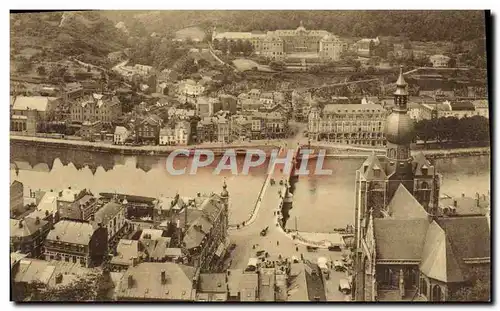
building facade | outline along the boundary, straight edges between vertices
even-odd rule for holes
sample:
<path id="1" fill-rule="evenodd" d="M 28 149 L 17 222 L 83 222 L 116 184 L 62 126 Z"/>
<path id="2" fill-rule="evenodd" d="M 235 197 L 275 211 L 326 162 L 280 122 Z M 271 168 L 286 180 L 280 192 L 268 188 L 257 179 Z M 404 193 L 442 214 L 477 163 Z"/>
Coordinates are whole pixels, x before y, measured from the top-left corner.
<path id="1" fill-rule="evenodd" d="M 95 230 L 90 223 L 77 221 L 61 220 L 53 226 L 45 240 L 44 249 L 45 260 L 49 261 L 54 260 L 78 263 L 85 267 L 93 267 L 101 264 L 108 250 L 106 229 L 100 227 Z"/>
<path id="2" fill-rule="evenodd" d="M 308 125 L 309 137 L 314 140 L 325 140 L 337 143 L 376 146 L 383 146 L 385 143 L 385 138 L 383 132 L 385 122 L 386 112 L 381 105 L 375 104 L 330 104 L 325 106 L 322 111 L 317 107 L 312 107 L 308 119 Z"/>
<path id="3" fill-rule="evenodd" d="M 70 117 L 72 122 L 82 123 L 85 121 L 95 122 L 96 121 L 100 121 L 104 123 L 111 123 L 121 116 L 122 111 L 121 104 L 117 97 L 115 96 L 99 94 L 93 94 L 90 96 L 84 97 L 73 104 L 70 111 Z"/>
<path id="4" fill-rule="evenodd" d="M 18 220 L 14 219 L 10 219 L 10 252 L 18 252 L 25 254 L 29 257 L 38 258 L 43 254 L 43 246 L 44 240 L 50 229 L 50 224 L 48 221 L 42 220 L 38 217 L 34 218 L 30 217 L 26 217 Z"/>
<path id="5" fill-rule="evenodd" d="M 57 208 L 61 219 L 77 220 L 82 221 L 87 221 L 91 219 L 97 209 L 97 201 L 95 197 L 90 192 L 85 189 L 82 190 L 78 189 L 73 189 L 69 188 L 62 190 L 58 193 L 57 202 Z"/>

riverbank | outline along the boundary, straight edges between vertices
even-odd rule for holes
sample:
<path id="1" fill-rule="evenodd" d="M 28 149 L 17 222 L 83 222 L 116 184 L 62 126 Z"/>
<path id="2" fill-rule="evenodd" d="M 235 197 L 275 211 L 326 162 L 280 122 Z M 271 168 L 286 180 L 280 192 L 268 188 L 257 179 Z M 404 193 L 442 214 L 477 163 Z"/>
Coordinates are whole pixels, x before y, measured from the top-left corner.
<path id="1" fill-rule="evenodd" d="M 217 143 L 212 143 L 184 146 L 162 146 L 154 145 L 138 146 L 116 145 L 106 142 L 92 142 L 80 140 L 59 139 L 53 138 L 13 135 L 9 135 L 11 143 L 25 144 L 27 145 L 63 149 L 76 149 L 91 152 L 110 153 L 115 154 L 136 156 L 140 155 L 167 156 L 173 151 L 180 149 L 194 150 L 199 149 L 211 150 L 217 155 L 222 155 L 228 149 L 235 149 L 238 154 L 245 154 L 248 148 L 263 150 L 268 153 L 275 149 L 279 148 L 277 142 L 269 143 L 260 141 L 256 142 L 244 142 L 232 145 Z"/>
<path id="2" fill-rule="evenodd" d="M 83 151 L 107 153 L 123 155 L 168 156 L 172 151 L 180 149 L 187 149 L 191 150 L 202 149 L 207 149 L 212 151 L 217 155 L 222 155 L 228 149 L 235 149 L 238 154 L 244 155 L 249 148 L 262 150 L 268 154 L 273 150 L 280 148 L 282 144 L 280 140 L 262 141 L 242 142 L 235 144 L 207 143 L 203 144 L 186 146 L 156 146 L 152 145 L 144 146 L 137 146 L 115 145 L 109 142 L 91 142 L 87 141 L 15 135 L 11 134 L 10 139 L 11 143 L 24 144 L 37 147 L 37 146 L 61 149 L 75 149 Z M 383 149 L 375 149 L 336 144 L 332 145 L 326 144 L 311 144 L 312 149 L 325 149 L 327 157 L 334 158 L 363 158 L 372 153 L 383 155 L 386 151 Z M 489 155 L 491 151 L 489 147 L 476 147 L 474 148 L 440 149 L 418 150 L 413 150 L 412 155 L 421 152 L 429 159 L 450 158 Z"/>

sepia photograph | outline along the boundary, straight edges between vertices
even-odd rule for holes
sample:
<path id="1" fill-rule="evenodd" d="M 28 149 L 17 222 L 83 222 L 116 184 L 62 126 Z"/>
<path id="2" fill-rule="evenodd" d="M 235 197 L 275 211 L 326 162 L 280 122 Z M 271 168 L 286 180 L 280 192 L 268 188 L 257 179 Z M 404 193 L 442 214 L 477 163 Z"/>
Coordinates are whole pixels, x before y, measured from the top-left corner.
<path id="1" fill-rule="evenodd" d="M 10 163 L 10 300 L 17 303 L 64 302 L 126 302 L 271 303 L 298 302 L 347 304 L 397 302 L 432 304 L 460 302 L 492 303 L 492 234 L 490 221 L 492 172 L 490 116 L 492 20 L 489 10 L 192 10 L 67 10 L 9 11 L 10 91 L 9 139 Z"/>

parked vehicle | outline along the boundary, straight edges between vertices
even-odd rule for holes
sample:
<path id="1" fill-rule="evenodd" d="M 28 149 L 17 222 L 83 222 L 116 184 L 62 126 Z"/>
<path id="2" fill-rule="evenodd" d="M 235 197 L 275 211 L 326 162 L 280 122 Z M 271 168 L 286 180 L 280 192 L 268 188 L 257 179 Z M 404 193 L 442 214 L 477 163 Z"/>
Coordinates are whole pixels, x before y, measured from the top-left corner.
<path id="1" fill-rule="evenodd" d="M 266 236 L 268 231 L 269 227 L 267 227 L 263 229 L 260 233 L 261 236 Z"/>
<path id="2" fill-rule="evenodd" d="M 259 257 L 263 255 L 265 255 L 265 251 L 264 250 L 260 250 L 256 252 L 256 256 Z"/>
<path id="3" fill-rule="evenodd" d="M 233 251 L 236 247 L 236 244 L 232 243 L 229 247 L 229 251 Z"/>
<path id="4" fill-rule="evenodd" d="M 308 246 L 306 247 L 307 251 L 312 252 L 317 250 L 319 248 L 317 247 Z"/>
<path id="5" fill-rule="evenodd" d="M 339 260 L 335 260 L 333 263 L 334 269 L 336 271 L 338 271 L 342 272 L 346 270 L 346 268 L 344 264 L 340 261 Z"/>
<path id="6" fill-rule="evenodd" d="M 339 281 L 339 285 L 338 290 L 346 295 L 350 294 L 351 290 L 351 287 L 348 280 L 346 279 L 340 279 Z"/>

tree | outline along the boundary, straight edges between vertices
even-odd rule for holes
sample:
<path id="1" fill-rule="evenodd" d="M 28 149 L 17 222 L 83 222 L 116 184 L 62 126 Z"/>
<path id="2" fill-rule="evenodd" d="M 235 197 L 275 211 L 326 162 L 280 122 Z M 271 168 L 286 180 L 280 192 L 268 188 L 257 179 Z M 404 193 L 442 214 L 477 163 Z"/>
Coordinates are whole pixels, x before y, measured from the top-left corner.
<path id="1" fill-rule="evenodd" d="M 361 62 L 359 61 L 354 61 L 353 66 L 355 70 L 355 72 L 359 72 L 359 71 L 361 67 Z"/>
<path id="2" fill-rule="evenodd" d="M 272 70 L 279 71 L 283 71 L 285 68 L 285 63 L 281 61 L 271 61 L 269 65 Z"/>
<path id="3" fill-rule="evenodd" d="M 463 287 L 454 292 L 451 293 L 450 297 L 450 301 L 485 302 L 489 302 L 491 299 L 491 288 L 490 284 L 491 279 L 490 272 L 485 269 L 475 268 L 471 274 L 471 279 L 468 286 Z"/>
<path id="4" fill-rule="evenodd" d="M 38 68 L 37 66 L 37 71 L 38 75 L 43 76 L 44 76 L 48 73 L 47 72 L 44 66 L 39 66 Z"/>

